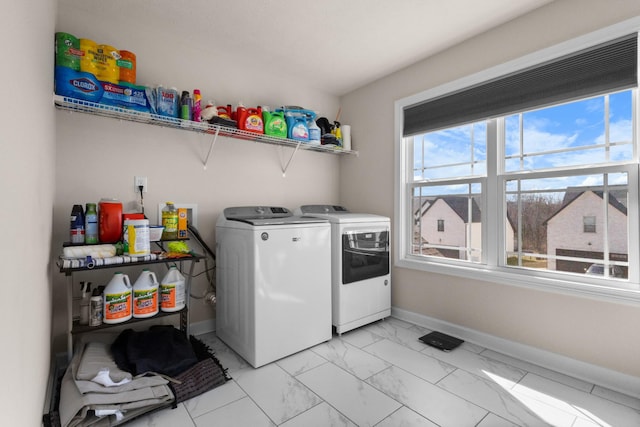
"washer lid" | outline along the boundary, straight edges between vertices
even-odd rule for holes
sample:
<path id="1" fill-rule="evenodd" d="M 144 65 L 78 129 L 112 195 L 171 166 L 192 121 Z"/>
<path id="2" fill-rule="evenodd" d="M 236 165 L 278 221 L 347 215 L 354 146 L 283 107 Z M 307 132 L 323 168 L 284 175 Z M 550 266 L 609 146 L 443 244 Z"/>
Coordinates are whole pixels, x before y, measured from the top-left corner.
<path id="1" fill-rule="evenodd" d="M 304 214 L 319 214 L 340 213 L 347 213 L 349 212 L 345 207 L 337 205 L 304 205 L 300 207 L 300 211 Z"/>
<path id="2" fill-rule="evenodd" d="M 326 218 L 332 223 L 353 223 L 376 222 L 387 222 L 391 220 L 387 217 L 373 214 L 359 213 L 353 213 L 346 209 L 345 207 L 337 205 L 304 205 L 296 209 L 296 213 L 306 216 L 314 216 L 320 218 Z"/>
<path id="3" fill-rule="evenodd" d="M 273 225 L 296 224 L 317 223 L 328 222 L 324 219 L 312 217 L 294 216 L 292 212 L 286 208 L 282 207 L 260 206 L 243 206 L 241 207 L 232 207 L 224 209 L 223 214 L 227 220 L 243 222 L 249 224 L 259 226 Z"/>

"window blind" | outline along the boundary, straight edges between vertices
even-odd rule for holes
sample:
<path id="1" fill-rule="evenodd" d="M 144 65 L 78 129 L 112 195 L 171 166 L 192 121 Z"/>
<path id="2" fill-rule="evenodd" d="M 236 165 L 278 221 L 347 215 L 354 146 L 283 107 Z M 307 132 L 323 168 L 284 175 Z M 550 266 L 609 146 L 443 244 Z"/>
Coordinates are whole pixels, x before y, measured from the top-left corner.
<path id="1" fill-rule="evenodd" d="M 486 119 L 539 107 L 630 88 L 637 86 L 637 34 L 635 33 L 590 48 L 467 88 L 413 105 L 405 107 L 403 113 L 404 118 L 403 135 L 408 136 Z"/>

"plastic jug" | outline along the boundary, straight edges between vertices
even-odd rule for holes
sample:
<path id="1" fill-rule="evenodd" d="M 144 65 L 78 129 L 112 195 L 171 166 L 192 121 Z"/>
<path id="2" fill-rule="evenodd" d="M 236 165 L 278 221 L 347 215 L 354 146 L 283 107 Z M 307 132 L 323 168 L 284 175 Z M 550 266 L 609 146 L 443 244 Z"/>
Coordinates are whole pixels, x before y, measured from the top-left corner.
<path id="1" fill-rule="evenodd" d="M 119 242 L 122 236 L 123 226 L 122 214 L 123 210 L 122 203 L 114 199 L 102 199 L 99 203 L 98 221 L 99 233 L 99 241 L 102 243 L 114 243 Z"/>
<path id="2" fill-rule="evenodd" d="M 225 106 L 217 106 L 218 114 L 219 117 L 224 118 L 231 119 L 233 112 L 232 106 L 229 104 Z"/>
<path id="3" fill-rule="evenodd" d="M 307 125 L 307 118 L 300 116 L 286 115 L 286 120 L 288 131 L 288 138 L 291 139 L 303 141 L 309 141 L 309 133 Z"/>
<path id="4" fill-rule="evenodd" d="M 271 112 L 267 110 L 262 110 L 264 125 L 264 133 L 271 136 L 285 138 L 287 137 L 287 125 L 284 114 L 283 112 Z"/>
<path id="5" fill-rule="evenodd" d="M 309 136 L 309 143 L 312 144 L 317 145 L 321 145 L 321 132 L 320 127 L 316 124 L 314 118 L 310 117 L 307 122 L 308 126 Z"/>
<path id="6" fill-rule="evenodd" d="M 133 286 L 133 318 L 146 318 L 154 316 L 159 312 L 158 297 L 159 284 L 156 277 L 155 273 L 148 269 L 144 269 L 137 279 Z"/>
<path id="7" fill-rule="evenodd" d="M 185 293 L 186 288 L 185 279 L 176 266 L 171 266 L 169 270 L 162 280 L 160 286 L 161 306 L 161 310 L 165 312 L 173 312 L 181 310 L 185 307 L 186 296 Z"/>
<path id="8" fill-rule="evenodd" d="M 106 287 L 104 293 L 103 322 L 107 324 L 115 324 L 124 322 L 132 318 L 132 289 L 129 277 L 125 274 L 120 272 L 116 272 Z"/>

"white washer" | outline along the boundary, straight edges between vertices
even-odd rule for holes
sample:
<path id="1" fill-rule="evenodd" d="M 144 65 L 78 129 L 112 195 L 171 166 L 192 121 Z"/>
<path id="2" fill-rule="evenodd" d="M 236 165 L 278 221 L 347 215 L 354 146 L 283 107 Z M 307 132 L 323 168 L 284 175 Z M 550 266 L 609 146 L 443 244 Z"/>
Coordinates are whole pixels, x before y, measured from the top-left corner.
<path id="1" fill-rule="evenodd" d="M 370 214 L 352 213 L 342 206 L 328 205 L 305 205 L 295 210 L 297 214 L 330 220 L 332 227 L 332 323 L 339 334 L 387 317 L 391 315 L 390 236 L 390 221 L 388 217 Z"/>
<path id="2" fill-rule="evenodd" d="M 294 216 L 288 209 L 279 207 L 246 206 L 225 209 L 216 226 L 217 269 L 216 274 L 217 294 L 216 317 L 216 335 L 254 367 L 258 367 L 331 339 L 331 227 L 327 220 Z"/>

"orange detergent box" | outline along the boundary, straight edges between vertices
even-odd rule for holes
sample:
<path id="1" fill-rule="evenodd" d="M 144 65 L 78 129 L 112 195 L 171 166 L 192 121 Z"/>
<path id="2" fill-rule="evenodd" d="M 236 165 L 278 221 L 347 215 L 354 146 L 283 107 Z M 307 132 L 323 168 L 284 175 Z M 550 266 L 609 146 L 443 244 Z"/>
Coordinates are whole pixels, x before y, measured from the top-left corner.
<path id="1" fill-rule="evenodd" d="M 188 237 L 187 226 L 187 219 L 188 217 L 186 208 L 178 208 L 178 238 L 186 238 Z"/>

